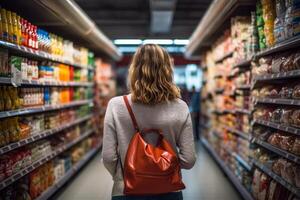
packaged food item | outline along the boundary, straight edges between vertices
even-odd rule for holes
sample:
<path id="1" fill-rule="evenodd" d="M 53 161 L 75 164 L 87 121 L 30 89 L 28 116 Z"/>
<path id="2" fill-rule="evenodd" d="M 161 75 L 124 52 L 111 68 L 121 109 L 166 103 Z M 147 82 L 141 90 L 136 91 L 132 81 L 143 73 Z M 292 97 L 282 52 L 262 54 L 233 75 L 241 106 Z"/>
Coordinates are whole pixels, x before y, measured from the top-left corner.
<path id="1" fill-rule="evenodd" d="M 294 110 L 291 116 L 291 117 L 290 121 L 293 126 L 295 126 L 299 127 L 300 125 L 300 110 Z"/>
<path id="2" fill-rule="evenodd" d="M 270 180 L 270 179 L 266 174 L 262 174 L 260 178 L 259 188 L 258 197 L 257 199 L 260 200 L 265 200 L 267 197 L 267 193 Z"/>
<path id="3" fill-rule="evenodd" d="M 288 161 L 287 160 L 284 164 L 284 166 L 281 170 L 281 176 L 288 182 L 293 185 L 295 185 L 295 179 L 296 175 L 295 174 L 295 170 L 294 170 L 296 166 L 296 165 Z"/>
<path id="4" fill-rule="evenodd" d="M 280 147 L 280 141 L 281 137 L 280 139 L 281 134 L 279 133 L 273 133 L 268 139 L 268 143 L 269 143 L 275 146 Z"/>
<path id="5" fill-rule="evenodd" d="M 292 149 L 291 147 L 291 152 L 295 154 L 296 155 L 300 155 L 300 138 L 298 137 L 297 137 L 294 142 L 293 145 Z"/>
<path id="6" fill-rule="evenodd" d="M 293 136 L 289 135 L 283 135 L 283 133 L 280 137 L 280 148 L 284 150 L 289 151 L 292 149 L 295 139 Z"/>
<path id="7" fill-rule="evenodd" d="M 293 171 L 294 169 L 295 179 L 295 184 L 297 188 L 300 188 L 300 169 L 299 165 L 295 165 L 297 166 L 294 166 Z"/>
<path id="8" fill-rule="evenodd" d="M 300 84 L 298 84 L 294 87 L 292 97 L 295 99 L 300 99 Z"/>
<path id="9" fill-rule="evenodd" d="M 259 97 L 262 97 L 260 98 L 265 97 L 266 97 L 270 96 L 270 91 L 271 91 L 273 87 L 271 86 L 265 86 L 264 88 L 263 86 L 259 93 Z"/>
<path id="10" fill-rule="evenodd" d="M 287 53 L 282 55 L 284 56 L 280 58 L 283 60 L 281 60 L 282 62 L 280 67 L 280 71 L 281 71 L 285 72 L 294 70 L 294 68 L 295 68 L 293 64 L 294 60 L 294 58 L 295 54 L 290 52 Z"/>
<path id="11" fill-rule="evenodd" d="M 286 164 L 286 160 L 282 158 L 281 158 L 277 160 L 273 163 L 272 170 L 272 171 L 280 176 L 281 176 L 281 173 L 284 168 L 285 164 Z"/>
<path id="12" fill-rule="evenodd" d="M 282 117 L 283 110 L 281 109 L 276 109 L 272 112 L 271 117 L 271 121 L 275 122 L 276 123 L 280 123 L 280 120 Z"/>
<path id="13" fill-rule="evenodd" d="M 291 124 L 290 123 L 290 121 L 293 111 L 294 110 L 288 109 L 283 109 L 282 111 L 281 120 L 280 118 L 280 123 L 287 125 Z"/>
<path id="14" fill-rule="evenodd" d="M 272 89 L 271 89 L 268 96 L 271 98 L 279 98 L 280 94 L 279 96 L 280 90 L 280 88 L 274 88 Z"/>
<path id="15" fill-rule="evenodd" d="M 300 69 L 300 53 L 298 50 L 295 54 L 293 62 L 293 67 L 294 65 L 295 69 Z"/>
<path id="16" fill-rule="evenodd" d="M 270 182 L 268 194 L 268 200 L 272 200 L 275 199 L 275 193 L 277 188 L 278 190 L 277 186 L 277 182 L 273 180 Z"/>
<path id="17" fill-rule="evenodd" d="M 260 177 L 262 173 L 257 169 L 255 169 L 253 177 L 252 186 L 252 193 L 255 199 L 259 198 L 258 197 L 259 189 L 260 183 L 259 185 L 260 179 Z"/>
<path id="18" fill-rule="evenodd" d="M 289 99 L 293 97 L 293 88 L 287 87 L 282 87 L 282 88 L 279 93 L 279 94 L 281 98 L 285 98 Z"/>

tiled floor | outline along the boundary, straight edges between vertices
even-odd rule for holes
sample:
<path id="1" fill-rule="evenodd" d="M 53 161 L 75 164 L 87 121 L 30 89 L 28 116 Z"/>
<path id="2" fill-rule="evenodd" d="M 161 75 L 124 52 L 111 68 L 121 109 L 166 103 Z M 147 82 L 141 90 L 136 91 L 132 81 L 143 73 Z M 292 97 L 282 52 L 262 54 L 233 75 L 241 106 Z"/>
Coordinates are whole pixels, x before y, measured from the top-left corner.
<path id="1" fill-rule="evenodd" d="M 234 188 L 214 161 L 200 144 L 197 148 L 198 152 L 198 156 L 196 164 L 193 169 L 188 171 L 184 170 L 183 173 L 184 180 L 187 189 L 183 192 L 185 200 L 237 200 L 241 199 Z M 109 200 L 112 184 L 112 179 L 101 162 L 100 154 L 98 154 L 81 172 L 62 192 L 56 199 L 61 200 Z"/>

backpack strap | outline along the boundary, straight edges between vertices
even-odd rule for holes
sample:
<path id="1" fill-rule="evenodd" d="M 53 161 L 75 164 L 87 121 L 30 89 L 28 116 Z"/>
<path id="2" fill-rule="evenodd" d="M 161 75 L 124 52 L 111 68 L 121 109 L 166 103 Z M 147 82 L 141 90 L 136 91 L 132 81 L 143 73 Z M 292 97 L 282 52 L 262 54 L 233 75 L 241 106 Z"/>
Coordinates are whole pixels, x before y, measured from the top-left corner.
<path id="1" fill-rule="evenodd" d="M 134 127 L 137 132 L 138 132 L 140 131 L 136 120 L 135 116 L 129 103 L 128 98 L 125 94 L 123 97 L 123 98 L 126 106 L 129 113 Z"/>

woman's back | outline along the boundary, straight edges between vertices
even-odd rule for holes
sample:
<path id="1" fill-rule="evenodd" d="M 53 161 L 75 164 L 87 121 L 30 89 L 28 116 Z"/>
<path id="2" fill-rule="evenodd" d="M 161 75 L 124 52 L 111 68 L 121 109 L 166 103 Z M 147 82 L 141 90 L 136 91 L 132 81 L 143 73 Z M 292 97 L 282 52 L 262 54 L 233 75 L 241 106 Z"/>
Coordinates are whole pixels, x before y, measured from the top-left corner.
<path id="1" fill-rule="evenodd" d="M 164 136 L 173 147 L 173 150 L 179 148 L 178 157 L 179 155 L 180 164 L 182 168 L 188 169 L 192 167 L 195 161 L 195 154 L 193 142 L 192 127 L 188 108 L 185 102 L 179 99 L 154 105 L 149 105 L 138 103 L 132 103 L 131 99 L 129 94 L 129 99 L 138 124 L 141 129 L 150 128 L 161 129 Z M 113 179 L 119 182 L 114 186 L 113 195 L 123 195 L 123 177 L 120 162 L 115 166 L 115 160 L 118 157 L 112 157 L 115 153 L 119 153 L 124 164 L 126 152 L 131 139 L 135 131 L 131 121 L 131 119 L 122 97 L 121 97 L 116 97 L 111 100 L 108 106 L 106 114 L 106 119 L 105 136 L 103 146 L 103 157 L 104 163 L 109 170 L 109 171 L 114 172 Z M 117 143 L 119 152 L 115 152 L 116 150 L 110 147 L 114 146 L 115 140 Z"/>

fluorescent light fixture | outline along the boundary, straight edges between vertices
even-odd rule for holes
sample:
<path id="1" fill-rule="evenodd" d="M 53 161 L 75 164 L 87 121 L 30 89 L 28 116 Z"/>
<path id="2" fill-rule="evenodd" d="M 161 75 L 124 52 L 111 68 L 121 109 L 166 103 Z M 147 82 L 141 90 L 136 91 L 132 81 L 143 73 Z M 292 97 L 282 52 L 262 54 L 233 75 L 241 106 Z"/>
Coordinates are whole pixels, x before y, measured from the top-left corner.
<path id="1" fill-rule="evenodd" d="M 175 45 L 187 45 L 189 42 L 189 40 L 187 39 L 175 39 L 174 42 Z"/>
<path id="2" fill-rule="evenodd" d="M 121 46 L 117 48 L 120 49 L 118 50 L 124 53 L 134 53 L 137 49 L 137 47 L 131 46 Z"/>
<path id="3" fill-rule="evenodd" d="M 171 45 L 173 44 L 173 40 L 167 39 L 147 39 L 143 41 L 143 44 L 152 44 L 167 45 Z"/>
<path id="4" fill-rule="evenodd" d="M 114 39 L 114 44 L 119 45 L 138 45 L 142 44 L 142 40 L 138 39 L 116 39 L 115 41 Z"/>

